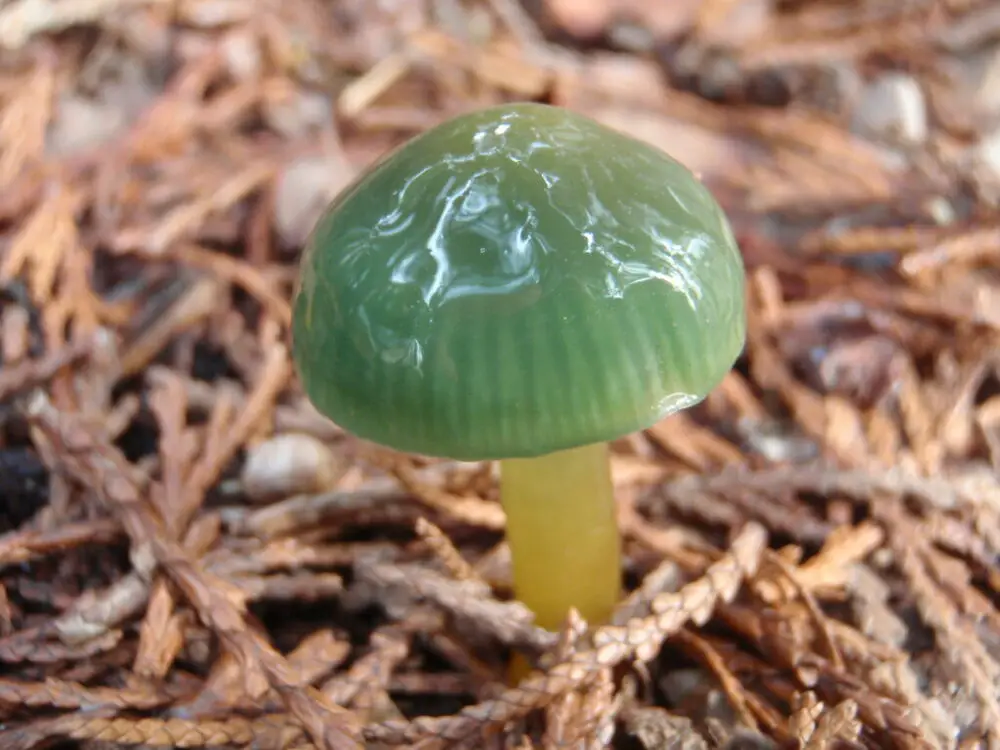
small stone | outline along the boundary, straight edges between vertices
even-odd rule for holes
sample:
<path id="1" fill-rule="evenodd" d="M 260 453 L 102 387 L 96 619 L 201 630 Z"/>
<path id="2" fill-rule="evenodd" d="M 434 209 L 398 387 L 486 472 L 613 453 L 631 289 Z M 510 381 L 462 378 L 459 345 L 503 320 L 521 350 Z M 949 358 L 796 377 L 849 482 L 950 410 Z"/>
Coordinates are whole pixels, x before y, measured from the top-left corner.
<path id="1" fill-rule="evenodd" d="M 928 199 L 924 206 L 927 214 L 936 225 L 944 227 L 952 225 L 957 221 L 958 217 L 955 207 L 949 199 L 942 196 L 935 196 Z"/>
<path id="2" fill-rule="evenodd" d="M 993 207 L 1000 206 L 1000 128 L 992 133 L 983 137 L 975 146 L 970 147 L 966 155 L 966 165 L 975 187 L 978 199 Z"/>
<path id="3" fill-rule="evenodd" d="M 90 99 L 76 94 L 70 94 L 60 98 L 53 123 L 47 135 L 47 150 L 50 155 L 56 157 L 67 157 L 85 152 L 99 147 L 123 132 L 127 124 L 126 115 L 121 109 L 104 102 Z"/>
<path id="4" fill-rule="evenodd" d="M 988 170 L 991 176 L 1000 181 L 1000 128 L 998 130 L 982 139 L 979 143 L 975 150 L 976 160 L 979 166 Z"/>
<path id="5" fill-rule="evenodd" d="M 964 56 L 962 60 L 964 71 L 962 87 L 971 99 L 971 109 L 977 121 L 990 121 L 1000 117 L 1000 43 Z"/>
<path id="6" fill-rule="evenodd" d="M 655 48 L 656 39 L 650 29 L 642 24 L 634 23 L 626 19 L 613 20 L 607 31 L 607 35 L 611 46 L 618 50 L 639 54 L 645 54 L 650 52 Z"/>
<path id="7" fill-rule="evenodd" d="M 920 86 L 912 76 L 899 73 L 889 73 L 876 78 L 863 90 L 854 115 L 854 130 L 860 134 L 876 139 L 898 142 L 908 145 L 919 145 L 926 141 L 929 133 L 927 108 L 925 96 Z"/>
<path id="8" fill-rule="evenodd" d="M 288 164 L 278 180 L 275 198 L 275 227 L 280 241 L 285 248 L 301 248 L 327 205 L 346 184 L 350 178 L 350 170 L 345 166 L 332 160 L 312 157 L 299 159 Z"/>
<path id="9" fill-rule="evenodd" d="M 234 79 L 242 81 L 253 80 L 260 77 L 263 67 L 263 63 L 259 44 L 255 36 L 244 29 L 239 29 L 224 35 L 221 47 L 228 71 Z"/>
<path id="10" fill-rule="evenodd" d="M 782 422 L 753 420 L 746 418 L 738 421 L 736 426 L 748 449 L 775 463 L 800 463 L 815 459 L 819 450 L 815 442 L 805 435 L 801 434 Z"/>
<path id="11" fill-rule="evenodd" d="M 244 492 L 252 502 L 261 502 L 288 497 L 293 495 L 320 492 L 331 488 L 346 470 L 346 463 L 335 455 L 329 447 L 312 436 L 302 433 L 288 433 L 273 437 L 251 448 L 248 453 L 241 477 Z"/>

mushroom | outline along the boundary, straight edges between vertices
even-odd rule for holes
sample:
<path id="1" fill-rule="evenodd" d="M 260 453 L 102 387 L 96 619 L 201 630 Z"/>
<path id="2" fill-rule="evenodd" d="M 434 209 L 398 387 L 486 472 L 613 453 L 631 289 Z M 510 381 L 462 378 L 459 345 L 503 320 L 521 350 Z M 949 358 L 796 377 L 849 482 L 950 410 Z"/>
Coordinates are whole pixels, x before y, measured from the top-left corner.
<path id="1" fill-rule="evenodd" d="M 621 554 L 608 443 L 702 400 L 723 378 L 743 349 L 745 335 L 744 266 L 728 221 L 708 190 L 681 164 L 654 147 L 560 107 L 517 102 L 460 115 L 423 133 L 388 155 L 337 196 L 316 225 L 302 256 L 292 327 L 294 358 L 305 391 L 316 408 L 346 431 L 399 451 L 460 460 L 499 460 L 501 498 L 512 559 L 514 592 L 545 628 L 558 629 L 572 606 L 589 622 L 606 622 L 621 595 Z"/>

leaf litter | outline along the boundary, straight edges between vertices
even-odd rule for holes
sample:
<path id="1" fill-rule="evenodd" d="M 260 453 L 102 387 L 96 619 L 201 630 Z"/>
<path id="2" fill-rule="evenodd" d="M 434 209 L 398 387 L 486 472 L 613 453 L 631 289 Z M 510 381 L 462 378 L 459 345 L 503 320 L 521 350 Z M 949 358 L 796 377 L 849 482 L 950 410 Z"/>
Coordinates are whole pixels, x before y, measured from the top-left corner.
<path id="1" fill-rule="evenodd" d="M 1000 180 L 1000 161 L 989 149 L 1000 134 L 1000 106 L 985 82 L 1000 76 L 1000 17 L 989 1 L 697 2 L 671 10 L 620 0 L 429 0 L 411 3 L 287 0 L 279 3 L 13 0 L 0 7 L 0 748 L 419 748 L 1000 747 Z M 544 631 L 512 596 L 494 466 L 399 455 L 358 441 L 315 413 L 295 380 L 287 333 L 298 252 L 318 209 L 363 168 L 404 139 L 470 108 L 521 98 L 568 106 L 668 150 L 700 175 L 729 213 L 747 263 L 750 331 L 745 357 L 706 402 L 612 446 L 630 589 L 610 625 L 592 626 L 571 613 L 560 632 Z M 535 666 L 521 685 L 506 685 L 506 663 L 516 649 Z"/>

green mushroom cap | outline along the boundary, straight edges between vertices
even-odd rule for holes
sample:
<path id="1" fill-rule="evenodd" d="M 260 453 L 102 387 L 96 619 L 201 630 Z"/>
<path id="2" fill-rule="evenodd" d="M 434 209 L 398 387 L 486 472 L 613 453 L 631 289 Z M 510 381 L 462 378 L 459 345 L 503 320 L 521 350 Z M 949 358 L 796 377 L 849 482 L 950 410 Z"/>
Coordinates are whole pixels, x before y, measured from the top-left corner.
<path id="1" fill-rule="evenodd" d="M 720 382 L 741 352 L 745 340 L 744 273 L 742 259 L 727 220 L 709 191 L 681 164 L 655 148 L 567 110 L 546 105 L 521 103 L 486 109 L 452 119 L 405 143 L 340 194 L 318 223 L 303 254 L 292 328 L 295 362 L 307 394 L 317 409 L 349 432 L 400 451 L 470 460 L 528 457 L 615 438 L 649 426 L 669 414 L 700 401 Z"/>

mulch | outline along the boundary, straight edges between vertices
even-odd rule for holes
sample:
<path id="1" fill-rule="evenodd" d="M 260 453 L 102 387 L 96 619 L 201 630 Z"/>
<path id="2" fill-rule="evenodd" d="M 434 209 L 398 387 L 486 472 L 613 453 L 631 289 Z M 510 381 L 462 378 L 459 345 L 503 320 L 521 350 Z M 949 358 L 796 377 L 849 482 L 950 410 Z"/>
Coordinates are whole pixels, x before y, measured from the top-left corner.
<path id="1" fill-rule="evenodd" d="M 999 15 L 994 3 L 976 0 L 645 3 L 617 0 L 380 2 L 303 0 L 7 0 L 0 10 L 0 749 L 469 747 L 550 748 L 1000 748 L 1000 129 Z M 612 623 L 597 628 L 572 617 L 560 633 L 541 629 L 511 594 L 495 466 L 400 455 L 360 441 L 315 413 L 302 394 L 289 355 L 290 305 L 301 247 L 322 206 L 363 169 L 400 142 L 464 110 L 519 99 L 567 106 L 664 148 L 699 174 L 729 214 L 746 261 L 749 332 L 745 355 L 706 401 L 612 445 L 629 589 Z M 505 683 L 511 652 L 532 655 L 536 670 L 517 687 Z M 889 76 L 892 96 L 866 97 L 874 80 Z M 889 101 L 918 92 L 924 112 Z M 994 65 L 985 83 L 969 72 Z"/>

